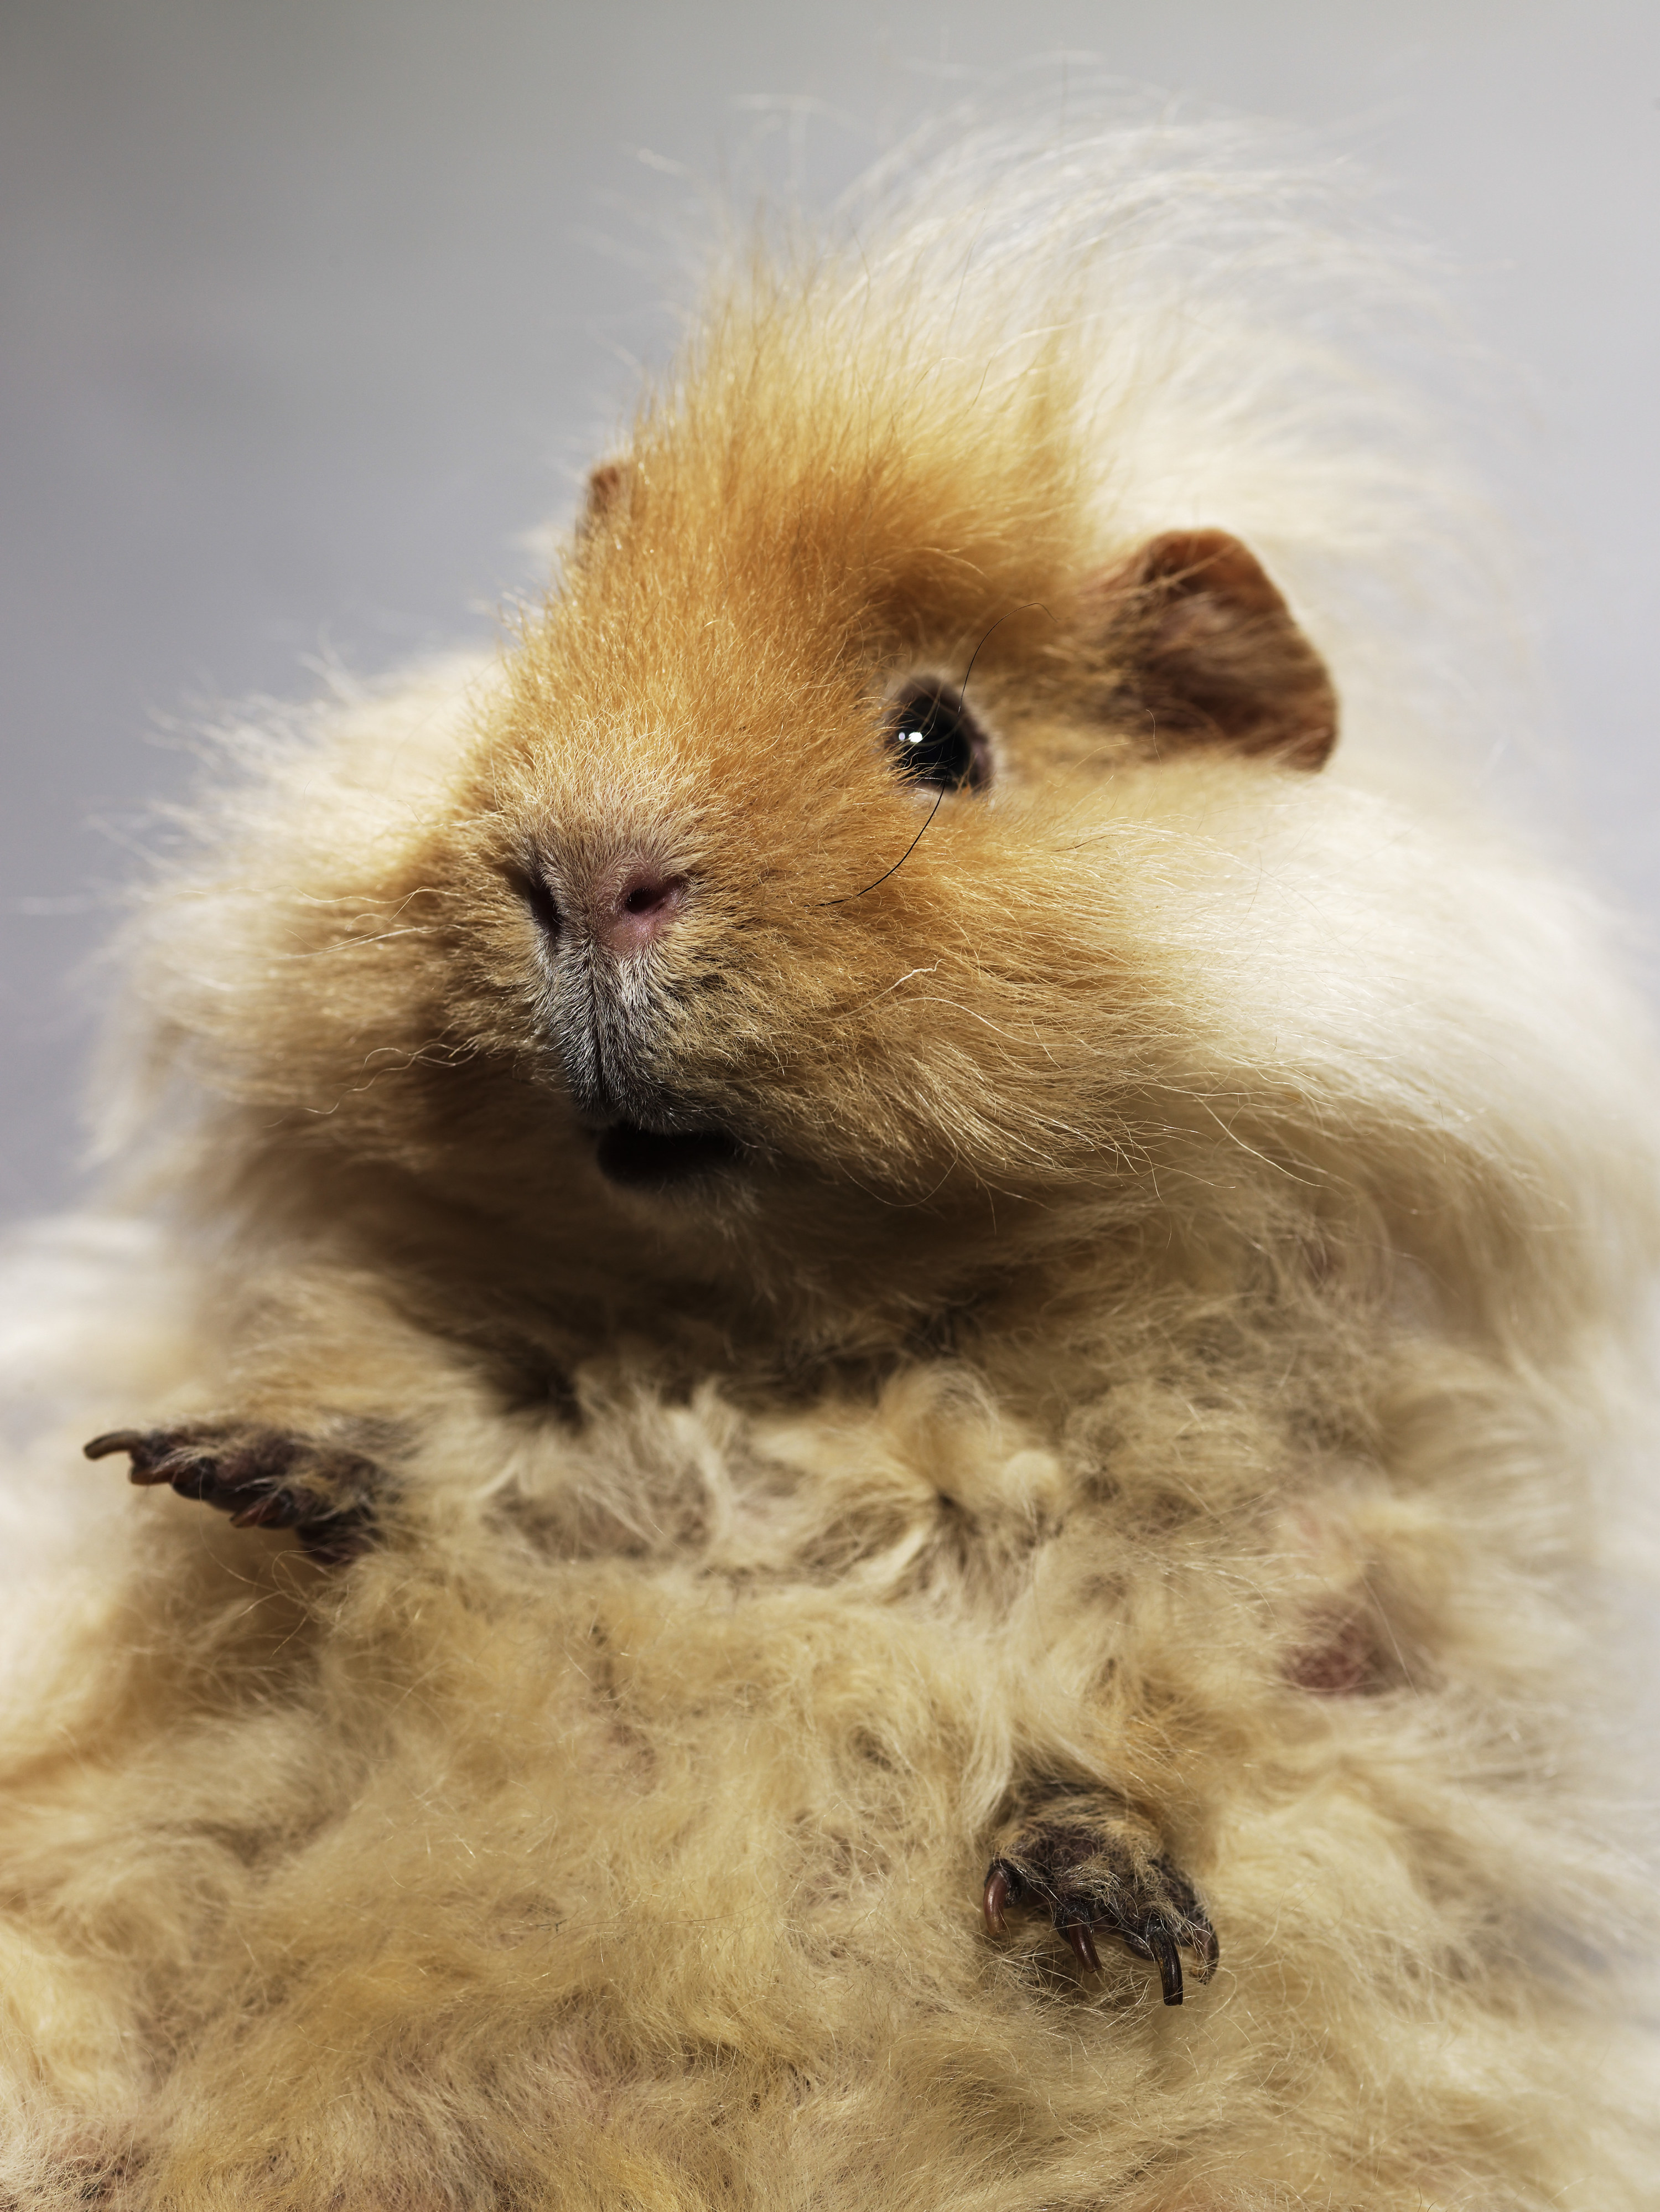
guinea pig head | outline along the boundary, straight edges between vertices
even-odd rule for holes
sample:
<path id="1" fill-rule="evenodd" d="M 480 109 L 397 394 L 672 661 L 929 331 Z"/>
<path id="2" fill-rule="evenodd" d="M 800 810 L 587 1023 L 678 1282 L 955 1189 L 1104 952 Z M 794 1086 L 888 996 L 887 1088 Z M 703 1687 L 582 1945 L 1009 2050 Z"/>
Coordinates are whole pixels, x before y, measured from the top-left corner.
<path id="1" fill-rule="evenodd" d="M 1323 667 L 1252 553 L 1220 530 L 1166 533 L 1104 562 L 1071 514 L 1012 535 L 903 482 L 805 483 L 703 469 L 652 452 L 598 472 L 565 587 L 518 653 L 467 796 L 468 866 L 501 888 L 472 965 L 529 1052 L 549 1121 L 624 1205 L 768 1212 L 812 1189 L 836 1214 L 949 1204 L 969 1191 L 1045 1199 L 1061 1183 L 1112 1172 L 1134 1139 L 1126 1117 L 1146 1026 L 1146 987 L 1124 964 L 1119 867 L 1168 780 L 1317 769 L 1335 738 L 1335 701 Z"/>

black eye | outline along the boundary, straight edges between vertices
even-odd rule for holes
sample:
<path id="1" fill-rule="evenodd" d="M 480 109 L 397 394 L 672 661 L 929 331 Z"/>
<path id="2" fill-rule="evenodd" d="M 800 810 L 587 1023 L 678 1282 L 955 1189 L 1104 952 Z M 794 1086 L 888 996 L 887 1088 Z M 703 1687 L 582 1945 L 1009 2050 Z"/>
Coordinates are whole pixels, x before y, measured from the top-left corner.
<path id="1" fill-rule="evenodd" d="M 888 745 L 899 769 L 908 780 L 930 787 L 951 791 L 982 786 L 989 778 L 989 752 L 985 739 L 971 718 L 952 696 L 930 690 L 918 690 L 907 694 L 891 712 Z"/>

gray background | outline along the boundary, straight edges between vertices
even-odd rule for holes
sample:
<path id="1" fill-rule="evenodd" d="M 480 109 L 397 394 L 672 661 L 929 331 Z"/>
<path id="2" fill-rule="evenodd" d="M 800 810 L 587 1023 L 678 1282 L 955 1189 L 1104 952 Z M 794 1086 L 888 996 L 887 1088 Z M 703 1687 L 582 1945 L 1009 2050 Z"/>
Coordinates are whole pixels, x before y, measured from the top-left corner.
<path id="1" fill-rule="evenodd" d="M 1660 382 L 1660 8 L 1654 0 L 1204 5 L 1197 0 L 842 1 L 831 10 L 552 0 L 5 0 L 0 7 L 1 666 L 5 801 L 0 817 L 0 1215 L 36 1212 L 71 1193 L 89 986 L 76 980 L 143 837 L 143 805 L 187 780 L 180 725 L 221 696 L 308 690 L 319 657 L 366 670 L 489 628 L 495 607 L 535 576 L 526 531 L 569 507 L 576 471 L 626 402 L 632 356 L 663 356 L 662 262 L 639 220 L 687 197 L 671 165 L 710 178 L 759 129 L 816 189 L 841 181 L 888 135 L 986 78 L 1063 48 L 1122 76 L 1307 125 L 1394 179 L 1394 211 L 1450 249 L 1468 323 L 1520 370 L 1497 459 L 1499 493 L 1537 556 L 1533 627 L 1562 735 L 1556 769 L 1532 769 L 1534 810 L 1650 938 L 1660 939 L 1651 637 L 1660 467 L 1652 422 Z M 755 107 L 759 94 L 798 97 L 794 112 Z"/>

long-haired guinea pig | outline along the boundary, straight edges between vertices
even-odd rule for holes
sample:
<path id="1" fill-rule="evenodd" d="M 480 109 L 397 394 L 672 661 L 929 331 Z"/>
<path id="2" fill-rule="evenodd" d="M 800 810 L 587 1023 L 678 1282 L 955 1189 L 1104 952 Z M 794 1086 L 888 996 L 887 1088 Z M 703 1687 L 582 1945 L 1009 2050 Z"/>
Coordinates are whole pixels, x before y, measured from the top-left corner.
<path id="1" fill-rule="evenodd" d="M 1639 1328 L 1659 1243 L 1654 1065 L 1581 902 L 1487 829 L 1427 754 L 1465 739 L 1484 677 L 1462 666 L 1459 501 L 1410 409 L 1349 358 L 1388 283 L 1224 138 L 1077 126 L 959 134 L 916 173 L 880 179 L 829 235 L 735 256 L 679 356 L 598 467 L 550 591 L 498 655 L 432 669 L 242 738 L 135 915 L 103 1098 L 137 1200 L 26 1243 L 7 1276 L 7 1346 L 36 1392 L 9 1460 L 16 1575 L 4 1759 L 5 2203 L 168 2212 L 483 2209 L 1491 2212 L 1646 2204 L 1656 2152 L 1629 1970 L 1647 1935 L 1608 1749 L 1592 1726 L 1616 1473 L 1640 1431 Z"/>

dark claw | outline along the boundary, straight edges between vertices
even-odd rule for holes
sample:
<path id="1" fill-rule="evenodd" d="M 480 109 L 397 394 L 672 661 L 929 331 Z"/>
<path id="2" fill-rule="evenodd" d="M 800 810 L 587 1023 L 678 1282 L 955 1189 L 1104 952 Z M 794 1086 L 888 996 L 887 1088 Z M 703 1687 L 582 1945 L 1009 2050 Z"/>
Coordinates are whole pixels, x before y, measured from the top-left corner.
<path id="1" fill-rule="evenodd" d="M 135 1457 L 129 1468 L 129 1482 L 143 1486 L 155 1486 L 186 1479 L 182 1470 L 176 1475 L 159 1465 Z"/>
<path id="2" fill-rule="evenodd" d="M 118 1431 L 100 1435 L 86 1443 L 83 1448 L 84 1455 L 92 1461 L 119 1453 L 126 1453 L 134 1456 L 135 1474 L 145 1441 L 143 1432 L 133 1431 Z"/>
<path id="3" fill-rule="evenodd" d="M 167 1433 L 130 1431 L 108 1431 L 83 1445 L 83 1455 L 93 1461 L 122 1452 L 130 1457 L 129 1481 L 144 1487 L 170 1483 L 179 1494 L 199 1501 L 206 1496 L 216 1478 L 216 1463 L 211 1457 L 189 1454 L 180 1449 Z"/>
<path id="4" fill-rule="evenodd" d="M 983 1893 L 982 1907 L 988 1931 L 994 1934 L 1003 1934 L 1006 1926 L 1004 1911 L 1011 1895 L 1011 1881 L 1007 1872 L 999 1863 L 994 1863 L 988 1872 Z"/>
<path id="5" fill-rule="evenodd" d="M 1083 1920 L 1072 1920 L 1063 1924 L 1062 1929 L 1083 1970 L 1098 1973 L 1101 1972 L 1100 1962 L 1089 1923 Z"/>
<path id="6" fill-rule="evenodd" d="M 1166 2006 L 1180 2005 L 1183 2000 L 1183 1972 L 1177 1939 L 1174 1933 L 1164 1921 L 1155 1917 L 1149 1920 L 1144 1930 L 1145 1941 L 1157 1960 L 1160 1975 L 1164 2002 Z"/>

